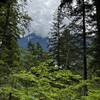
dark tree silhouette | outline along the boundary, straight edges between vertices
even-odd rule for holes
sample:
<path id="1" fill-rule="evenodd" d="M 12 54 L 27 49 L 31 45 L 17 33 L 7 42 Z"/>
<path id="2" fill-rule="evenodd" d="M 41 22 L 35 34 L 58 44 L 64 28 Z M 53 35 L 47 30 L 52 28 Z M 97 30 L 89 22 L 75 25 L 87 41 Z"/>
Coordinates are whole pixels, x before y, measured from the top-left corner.
<path id="1" fill-rule="evenodd" d="M 0 0 L 1 3 L 5 3 L 9 0 Z"/>

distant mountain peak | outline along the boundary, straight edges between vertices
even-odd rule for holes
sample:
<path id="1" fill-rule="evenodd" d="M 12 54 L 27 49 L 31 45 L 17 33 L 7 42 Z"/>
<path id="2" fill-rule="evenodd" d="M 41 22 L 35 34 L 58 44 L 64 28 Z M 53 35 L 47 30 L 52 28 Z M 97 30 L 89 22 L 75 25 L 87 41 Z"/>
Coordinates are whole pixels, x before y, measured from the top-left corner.
<path id="1" fill-rule="evenodd" d="M 27 48 L 29 40 L 30 41 L 34 43 L 38 43 L 36 42 L 40 43 L 40 44 L 45 51 L 48 51 L 48 38 L 44 38 L 36 35 L 35 33 L 31 33 L 31 34 L 24 36 L 19 39 L 18 38 L 18 43 L 20 47 L 25 48 Z"/>

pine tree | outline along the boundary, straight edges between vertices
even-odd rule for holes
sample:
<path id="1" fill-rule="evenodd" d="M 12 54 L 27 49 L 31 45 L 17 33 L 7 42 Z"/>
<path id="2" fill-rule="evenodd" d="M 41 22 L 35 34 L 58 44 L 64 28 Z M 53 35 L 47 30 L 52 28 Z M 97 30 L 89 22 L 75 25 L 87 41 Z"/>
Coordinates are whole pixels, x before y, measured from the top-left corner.
<path id="1" fill-rule="evenodd" d="M 22 33 L 21 34 L 22 27 L 23 29 L 26 23 L 27 26 L 28 20 L 28 16 L 25 15 L 20 13 L 20 8 L 18 7 L 20 7 L 18 3 L 18 1 L 14 0 L 16 1 L 8 1 L 6 5 L 3 5 L 1 9 L 5 10 L 4 11 L 5 16 L 2 17 L 1 15 L 0 17 L 4 20 L 0 21 L 1 25 L 2 23 L 1 30 L 1 35 L 0 33 L 1 37 L 1 42 L 2 40 L 1 49 L 1 53 L 0 53 L 2 57 L 3 51 L 6 55 L 6 59 L 4 60 L 8 61 L 11 56 L 17 56 L 18 52 L 17 54 L 18 51 L 17 40 Z M 10 59 L 12 61 L 9 62 L 10 61 L 6 62 L 8 63 L 8 65 L 13 63 L 10 62 L 13 61 L 13 58 L 12 60 Z M 18 25 L 22 25 L 20 29 Z M 16 59 L 16 61 L 17 61 L 16 57 L 12 57 Z M 23 20 L 27 19 L 26 20 L 26 21 Z"/>
<path id="2" fill-rule="evenodd" d="M 100 6 L 99 8 L 100 4 L 99 0 L 93 0 L 93 7 L 94 5 L 96 9 L 95 13 L 96 12 L 94 15 L 95 20 L 96 22 L 96 26 L 97 32 L 95 33 L 95 37 L 94 50 L 94 59 L 92 65 L 93 63 L 93 68 L 95 73 L 96 73 L 97 76 L 100 76 L 99 72 L 100 73 L 99 65 L 100 67 Z"/>
<path id="3" fill-rule="evenodd" d="M 61 8 L 59 7 L 57 11 L 57 13 L 54 19 L 53 26 L 51 30 L 50 35 L 49 44 L 50 42 L 49 47 L 51 49 L 49 49 L 51 53 L 51 54 L 57 63 L 58 67 L 59 66 L 61 65 L 60 52 L 60 39 L 62 27 L 64 26 L 62 22 L 63 16 L 62 11 L 61 13 Z"/>
<path id="4" fill-rule="evenodd" d="M 79 37 L 77 37 L 77 32 L 76 34 L 72 34 L 69 30 L 68 28 L 65 28 L 63 32 L 62 33 L 61 37 L 60 38 L 60 51 L 61 49 L 60 55 L 60 57 L 61 61 L 63 66 L 64 64 L 63 68 L 73 70 L 77 72 L 79 72 L 81 69 L 82 68 L 81 65 L 83 61 L 82 60 L 82 45 L 81 47 L 82 43 L 82 40 L 81 42 Z"/>
<path id="5" fill-rule="evenodd" d="M 87 54 L 86 50 L 87 48 L 86 35 L 87 37 L 86 30 L 86 8 L 85 1 L 83 0 L 77 0 L 76 3 L 76 7 L 74 8 L 73 7 L 73 6 L 74 5 L 69 4 L 73 2 L 65 1 L 67 2 L 63 1 L 62 2 L 64 5 L 67 4 L 69 8 L 70 5 L 71 5 L 70 9 L 71 8 L 69 12 L 70 12 L 71 15 L 75 17 L 76 15 L 76 19 L 74 19 L 74 22 L 78 22 L 78 25 L 81 19 L 83 20 L 81 22 L 83 23 L 79 25 L 81 26 L 78 27 L 80 31 L 80 27 L 82 26 L 81 30 L 84 32 L 82 32 L 83 34 L 83 39 L 82 37 L 83 41 L 83 79 L 86 80 L 87 80 Z M 87 88 L 85 85 L 84 90 L 84 92 L 83 90 L 85 97 L 87 94 Z M 73 9 L 75 10 L 74 11 L 72 14 Z M 77 16 L 76 14 L 77 12 Z"/>
<path id="6" fill-rule="evenodd" d="M 20 36 L 22 33 L 22 31 L 24 28 L 28 23 L 30 19 L 26 14 L 25 16 L 24 11 L 22 14 L 20 10 L 20 7 L 22 6 L 19 5 L 17 0 L 8 0 L 6 4 L 2 4 L 0 8 L 0 9 L 2 13 L 2 15 L 0 17 L 1 21 L 0 19 L 0 39 L 1 43 L 0 52 L 0 85 L 10 84 L 8 85 L 12 86 L 10 78 L 9 78 L 12 73 L 16 73 L 17 72 L 21 69 L 20 64 L 20 60 L 19 55 L 20 57 L 19 48 L 17 42 L 17 40 Z M 11 100 L 11 93 L 9 93 L 9 99 Z"/>
<path id="7" fill-rule="evenodd" d="M 62 31 L 62 36 L 61 34 L 60 39 L 59 43 L 60 41 L 59 47 L 60 45 L 60 52 L 61 50 L 60 54 L 61 64 L 63 66 L 63 70 L 65 67 L 65 69 L 69 69 L 70 68 L 71 60 L 72 56 L 71 58 L 71 50 L 70 50 L 72 45 L 71 44 L 71 35 L 69 30 L 67 29 L 65 29 L 63 33 Z"/>

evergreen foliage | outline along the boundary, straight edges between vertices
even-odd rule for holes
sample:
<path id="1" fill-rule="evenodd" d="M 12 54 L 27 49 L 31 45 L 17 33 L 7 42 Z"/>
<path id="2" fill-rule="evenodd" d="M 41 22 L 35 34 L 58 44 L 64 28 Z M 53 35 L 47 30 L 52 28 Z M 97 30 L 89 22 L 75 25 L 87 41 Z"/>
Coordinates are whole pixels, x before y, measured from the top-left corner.
<path id="1" fill-rule="evenodd" d="M 99 0 L 61 0 L 61 4 L 60 4 L 54 17 L 53 25 L 50 33 L 50 37 L 49 41 L 50 43 L 49 47 L 51 52 L 45 52 L 39 43 L 33 43 L 29 41 L 27 49 L 23 49 L 18 47 L 17 40 L 23 34 L 25 30 L 28 26 L 31 19 L 27 14 L 27 13 L 21 10 L 21 7 L 24 7 L 24 5 L 19 4 L 19 0 L 1 0 L 0 3 L 0 100 L 100 100 L 100 67 L 99 69 L 100 62 L 100 52 L 99 54 L 100 48 L 100 13 Z M 72 21 L 67 25 L 64 23 L 66 16 Z M 22 2 L 26 3 L 26 0 L 22 0 L 20 3 Z"/>

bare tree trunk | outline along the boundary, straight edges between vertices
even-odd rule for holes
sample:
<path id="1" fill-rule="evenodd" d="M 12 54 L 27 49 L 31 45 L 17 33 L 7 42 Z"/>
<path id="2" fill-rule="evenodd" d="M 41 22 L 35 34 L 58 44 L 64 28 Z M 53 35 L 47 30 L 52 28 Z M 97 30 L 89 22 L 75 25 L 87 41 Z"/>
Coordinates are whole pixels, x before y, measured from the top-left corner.
<path id="1" fill-rule="evenodd" d="M 58 7 L 58 14 L 57 18 L 58 22 L 58 27 L 57 25 L 58 29 L 57 31 L 58 37 L 58 46 L 57 47 L 58 51 L 57 58 L 57 63 L 59 67 L 60 65 L 60 17 L 61 9 L 62 8 Z"/>
<path id="2" fill-rule="evenodd" d="M 96 12 L 96 16 L 97 24 L 97 28 L 98 30 L 96 34 L 96 53 L 95 58 L 96 62 L 95 63 L 97 67 L 97 71 L 99 69 L 100 70 L 98 67 L 99 67 L 100 63 L 100 0 L 95 0 Z M 100 71 L 99 73 L 96 73 L 100 75 Z"/>
<path id="3" fill-rule="evenodd" d="M 86 16 L 85 11 L 85 4 L 84 0 L 83 1 L 83 5 L 82 3 L 83 9 L 83 79 L 86 80 L 87 80 L 87 55 L 86 50 L 87 46 L 86 41 L 86 33 L 85 20 Z M 86 84 L 83 89 L 83 95 L 85 96 L 89 95 L 87 94 L 88 90 Z"/>
<path id="4" fill-rule="evenodd" d="M 12 100 L 12 93 L 10 93 L 9 96 L 8 100 Z"/>

